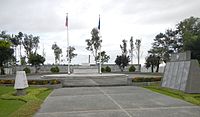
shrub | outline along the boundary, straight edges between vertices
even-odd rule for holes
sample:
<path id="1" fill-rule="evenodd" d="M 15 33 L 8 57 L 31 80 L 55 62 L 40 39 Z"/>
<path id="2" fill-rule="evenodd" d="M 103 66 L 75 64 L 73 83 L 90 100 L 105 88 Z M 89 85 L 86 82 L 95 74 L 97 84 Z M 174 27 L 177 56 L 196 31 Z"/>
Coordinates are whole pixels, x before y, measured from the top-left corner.
<path id="1" fill-rule="evenodd" d="M 105 68 L 102 67 L 101 70 L 102 73 L 105 72 Z"/>
<path id="2" fill-rule="evenodd" d="M 59 68 L 56 66 L 57 67 L 53 67 L 49 70 L 53 73 L 58 73 L 59 72 Z"/>
<path id="3" fill-rule="evenodd" d="M 45 85 L 50 84 L 51 85 L 58 84 L 62 83 L 58 80 L 54 80 L 56 79 L 52 80 L 28 80 L 28 84 L 31 85 Z M 7 84 L 14 84 L 15 81 L 13 80 L 6 80 L 2 79 L 1 81 L 0 79 L 0 85 Z"/>
<path id="4" fill-rule="evenodd" d="M 31 72 L 30 68 L 26 67 L 22 70 L 26 72 L 26 74 L 32 73 Z"/>
<path id="5" fill-rule="evenodd" d="M 134 65 L 131 65 L 129 69 L 129 72 L 135 72 L 136 68 L 135 69 Z"/>
<path id="6" fill-rule="evenodd" d="M 133 78 L 132 81 L 133 82 L 152 82 L 161 81 L 161 77 L 150 77 L 146 78 L 142 77 L 135 77 L 137 78 Z"/>
<path id="7" fill-rule="evenodd" d="M 106 66 L 105 71 L 107 72 L 111 72 L 111 68 L 108 66 Z"/>

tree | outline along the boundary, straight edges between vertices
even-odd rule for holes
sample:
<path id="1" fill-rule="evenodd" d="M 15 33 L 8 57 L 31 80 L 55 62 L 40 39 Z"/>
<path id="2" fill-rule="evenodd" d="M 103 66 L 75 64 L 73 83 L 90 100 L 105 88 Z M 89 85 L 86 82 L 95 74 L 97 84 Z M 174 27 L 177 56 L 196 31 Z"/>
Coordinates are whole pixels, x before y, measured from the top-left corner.
<path id="1" fill-rule="evenodd" d="M 128 51 L 127 50 L 127 40 L 123 39 L 125 40 L 122 40 L 122 43 L 124 44 L 120 45 L 120 47 L 122 52 L 122 56 L 123 55 L 127 56 Z"/>
<path id="2" fill-rule="evenodd" d="M 134 48 L 133 37 L 131 35 L 130 44 L 130 50 L 129 51 L 131 60 L 131 64 L 133 64 L 133 54 Z"/>
<path id="3" fill-rule="evenodd" d="M 151 67 L 151 72 L 153 73 L 154 72 L 154 68 L 157 67 L 156 70 L 157 73 L 159 71 L 160 57 L 155 55 L 151 55 L 153 54 L 149 55 L 146 59 L 146 61 L 145 65 L 147 69 L 150 67 Z"/>
<path id="4" fill-rule="evenodd" d="M 36 50 L 37 52 L 39 41 L 39 36 L 36 36 L 24 34 L 24 39 L 22 43 L 24 47 L 27 57 L 29 57 L 30 54 L 37 53 Z M 33 50 L 33 49 L 35 49 L 34 53 Z"/>
<path id="5" fill-rule="evenodd" d="M 57 62 L 59 61 L 60 63 L 60 55 L 62 54 L 62 50 L 55 42 L 52 46 L 52 50 L 54 51 L 55 59 L 55 64 L 59 63 Z"/>
<path id="6" fill-rule="evenodd" d="M 73 46 L 69 46 L 69 48 L 67 51 L 67 58 L 68 56 L 68 52 L 69 50 L 69 63 L 71 63 L 71 60 L 78 55 L 74 53 L 75 49 Z"/>
<path id="7" fill-rule="evenodd" d="M 97 60 L 98 62 L 97 57 L 98 51 L 101 47 L 102 40 L 100 38 L 99 30 L 95 28 L 93 28 L 91 32 L 92 38 L 91 39 L 87 39 L 86 41 L 87 45 L 86 49 L 89 51 L 91 51 L 95 59 L 96 64 L 97 64 Z"/>
<path id="8" fill-rule="evenodd" d="M 1 31 L 0 36 L 0 40 L 7 40 L 7 42 L 10 38 L 10 35 L 5 32 L 7 31 Z"/>
<path id="9" fill-rule="evenodd" d="M 41 63 L 43 65 L 45 61 L 45 58 L 40 55 L 36 53 L 31 54 L 33 53 L 31 53 L 28 58 L 28 63 L 29 63 L 33 66 L 35 67 L 35 73 L 37 73 L 40 68 Z"/>
<path id="10" fill-rule="evenodd" d="M 9 40 L 11 41 L 9 42 L 11 42 L 13 47 L 15 51 L 15 60 L 18 60 L 17 59 L 17 47 L 20 43 L 19 38 L 18 40 L 17 35 L 13 35 L 13 33 Z M 15 62 L 16 65 L 16 61 Z"/>
<path id="11" fill-rule="evenodd" d="M 123 72 L 124 68 L 127 66 L 130 61 L 129 56 L 121 55 L 119 57 L 118 55 L 115 61 L 116 65 L 118 65 L 121 71 Z"/>
<path id="12" fill-rule="evenodd" d="M 129 55 L 128 57 L 127 55 L 127 51 L 128 53 L 127 48 L 127 40 L 123 39 L 125 40 L 122 40 L 122 45 L 120 45 L 121 51 L 122 51 L 122 55 L 118 56 L 117 54 L 117 57 L 115 61 L 116 65 L 118 65 L 122 72 L 123 72 L 124 68 L 127 66 L 130 61 Z"/>
<path id="13" fill-rule="evenodd" d="M 200 45 L 199 47 L 200 43 L 200 18 L 191 17 L 189 18 L 188 18 L 182 21 L 178 24 L 177 23 L 177 28 L 179 36 L 180 36 L 180 39 L 183 43 L 183 50 L 185 51 L 190 50 L 192 54 L 191 58 L 199 60 L 200 63 Z"/>
<path id="14" fill-rule="evenodd" d="M 101 54 L 101 62 L 103 65 L 106 61 L 106 63 L 109 61 L 110 57 L 111 56 L 107 55 L 105 51 L 102 51 Z M 97 59 L 99 63 L 99 61 L 100 53 L 98 53 Z"/>
<path id="15" fill-rule="evenodd" d="M 4 74 L 5 74 L 4 71 L 4 65 L 12 59 L 15 57 L 13 55 L 14 51 L 11 47 L 11 43 L 7 41 L 3 40 L 0 40 L 0 63 L 1 75 Z"/>
<path id="16" fill-rule="evenodd" d="M 141 41 L 140 39 L 136 39 L 135 46 L 136 46 L 137 54 L 138 62 L 138 66 L 140 63 L 140 53 Z"/>

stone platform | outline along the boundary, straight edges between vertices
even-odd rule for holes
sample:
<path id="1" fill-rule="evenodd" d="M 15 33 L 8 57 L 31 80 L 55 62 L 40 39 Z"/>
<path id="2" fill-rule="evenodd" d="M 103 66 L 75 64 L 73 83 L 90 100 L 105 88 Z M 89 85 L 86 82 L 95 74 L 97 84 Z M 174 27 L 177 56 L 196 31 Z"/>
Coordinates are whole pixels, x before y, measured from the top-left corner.
<path id="1" fill-rule="evenodd" d="M 127 80 L 128 76 L 123 74 L 87 74 L 83 73 L 85 74 L 69 74 L 71 75 L 65 74 L 60 74 L 44 75 L 40 77 L 43 79 L 57 79 L 62 81 L 63 87 L 85 87 L 102 86 L 123 86 L 127 85 Z"/>
<path id="2" fill-rule="evenodd" d="M 184 101 L 167 96 L 150 91 L 139 87 L 127 86 L 123 86 L 121 87 L 91 87 L 71 88 L 67 88 L 55 89 L 45 101 L 42 105 L 40 109 L 33 117 L 199 117 L 200 113 L 200 107 L 196 106 Z"/>

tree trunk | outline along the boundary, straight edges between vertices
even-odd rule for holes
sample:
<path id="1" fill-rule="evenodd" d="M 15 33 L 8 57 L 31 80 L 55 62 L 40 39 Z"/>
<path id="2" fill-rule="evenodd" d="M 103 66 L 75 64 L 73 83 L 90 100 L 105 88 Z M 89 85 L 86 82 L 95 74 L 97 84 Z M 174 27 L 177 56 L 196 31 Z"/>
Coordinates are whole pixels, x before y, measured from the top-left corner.
<path id="1" fill-rule="evenodd" d="M 5 73 L 3 65 L 0 65 L 1 73 L 1 75 L 5 75 Z"/>
<path id="2" fill-rule="evenodd" d="M 159 70 L 159 62 L 157 65 L 156 72 L 160 71 Z"/>
<path id="3" fill-rule="evenodd" d="M 95 63 L 97 66 L 97 50 L 95 50 Z"/>
<path id="4" fill-rule="evenodd" d="M 151 71 L 153 74 L 154 70 L 154 65 L 151 65 Z"/>
<path id="5" fill-rule="evenodd" d="M 22 61 L 21 58 L 22 60 L 21 48 L 21 43 L 20 45 L 20 65 L 22 65 Z"/>

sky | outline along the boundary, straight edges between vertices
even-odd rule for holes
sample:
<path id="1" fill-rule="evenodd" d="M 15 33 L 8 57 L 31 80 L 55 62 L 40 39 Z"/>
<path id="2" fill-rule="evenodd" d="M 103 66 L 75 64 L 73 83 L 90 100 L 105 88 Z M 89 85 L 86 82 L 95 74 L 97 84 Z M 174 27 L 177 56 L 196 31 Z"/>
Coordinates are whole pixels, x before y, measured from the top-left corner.
<path id="1" fill-rule="evenodd" d="M 123 39 L 130 40 L 132 35 L 135 43 L 135 39 L 141 39 L 141 64 L 143 65 L 145 61 L 145 57 L 148 55 L 148 51 L 151 47 L 154 37 L 161 32 L 165 33 L 166 29 L 174 29 L 176 24 L 185 19 L 191 16 L 200 17 L 200 0 L 0 0 L 0 31 L 4 30 L 11 34 L 16 34 L 20 31 L 27 34 L 32 34 L 40 37 L 40 41 L 38 53 L 41 54 L 45 51 L 46 64 L 50 64 L 54 63 L 54 54 L 51 48 L 52 44 L 56 43 L 62 49 L 63 53 L 62 59 L 64 59 L 63 64 L 66 64 L 67 34 L 67 29 L 65 26 L 66 13 L 68 13 L 69 41 L 70 46 L 74 46 L 76 48 L 75 53 L 79 55 L 72 60 L 72 64 L 88 63 L 88 56 L 92 55 L 91 52 L 86 50 L 86 39 L 91 39 L 91 35 L 90 33 L 92 29 L 98 26 L 99 14 L 100 14 L 101 25 L 102 47 L 102 51 L 104 50 L 110 57 L 109 63 L 114 63 L 117 55 L 121 55 L 120 45 Z M 135 55 L 132 62 L 137 64 L 137 58 Z M 128 49 L 130 48 L 128 42 Z"/>

